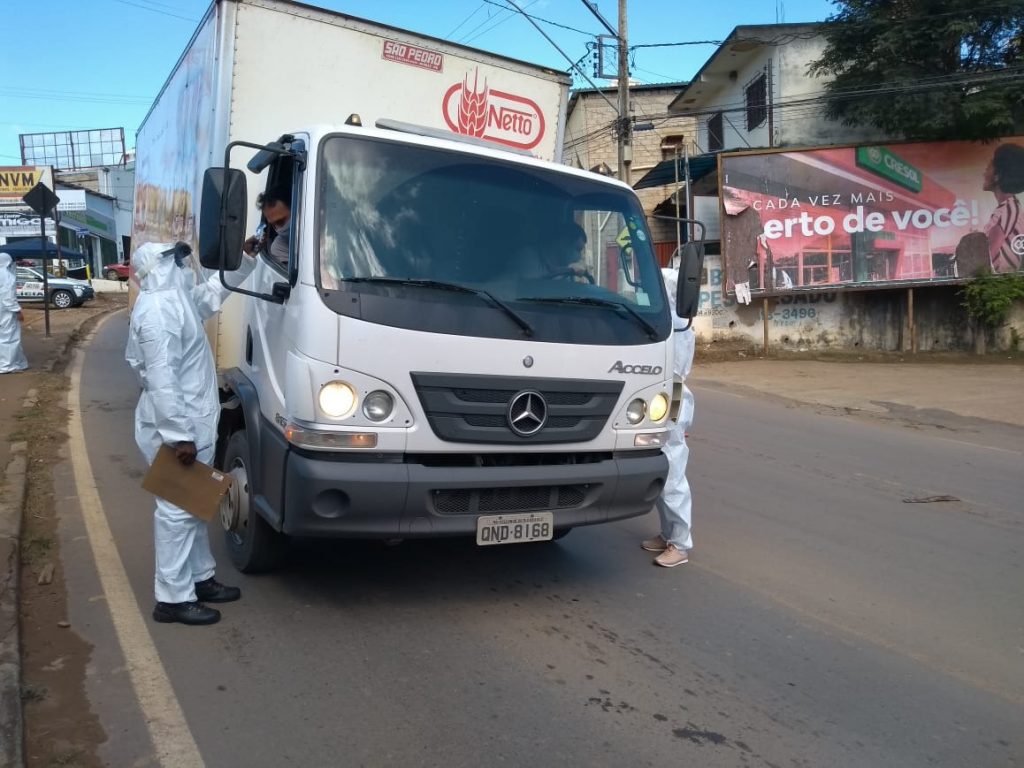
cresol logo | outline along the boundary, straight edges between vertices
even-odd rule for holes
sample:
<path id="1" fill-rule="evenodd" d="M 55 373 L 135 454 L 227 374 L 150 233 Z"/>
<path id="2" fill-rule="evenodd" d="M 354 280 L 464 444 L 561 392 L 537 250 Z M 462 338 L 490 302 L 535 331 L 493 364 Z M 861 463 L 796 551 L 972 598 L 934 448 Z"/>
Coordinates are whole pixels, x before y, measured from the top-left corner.
<path id="1" fill-rule="evenodd" d="M 538 105 L 530 99 L 490 88 L 485 78 L 481 85 L 477 69 L 472 85 L 468 80 L 468 72 L 462 82 L 452 85 L 445 94 L 442 106 L 445 120 L 449 128 L 456 133 L 480 138 L 519 149 L 529 150 L 538 145 L 544 135 L 545 125 L 543 116 Z"/>

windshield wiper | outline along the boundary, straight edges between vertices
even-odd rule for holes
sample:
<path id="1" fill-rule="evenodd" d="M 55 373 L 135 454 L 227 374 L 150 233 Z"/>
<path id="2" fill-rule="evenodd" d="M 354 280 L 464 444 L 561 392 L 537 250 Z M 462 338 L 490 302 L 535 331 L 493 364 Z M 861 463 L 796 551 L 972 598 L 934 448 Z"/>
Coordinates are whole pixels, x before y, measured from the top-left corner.
<path id="1" fill-rule="evenodd" d="M 625 303 L 596 297 L 567 296 L 565 297 L 519 297 L 516 301 L 523 301 L 545 303 L 574 305 L 575 304 L 606 307 L 625 311 L 642 326 L 652 340 L 656 339 L 658 335 L 657 329 L 634 309 Z"/>
<path id="2" fill-rule="evenodd" d="M 525 335 L 530 337 L 534 336 L 534 330 L 530 323 L 506 304 L 486 290 L 456 283 L 427 279 L 399 278 L 383 277 L 361 277 L 343 278 L 342 282 L 355 283 L 371 283 L 380 284 L 407 285 L 468 293 L 482 297 L 500 309 L 518 325 L 524 331 Z"/>

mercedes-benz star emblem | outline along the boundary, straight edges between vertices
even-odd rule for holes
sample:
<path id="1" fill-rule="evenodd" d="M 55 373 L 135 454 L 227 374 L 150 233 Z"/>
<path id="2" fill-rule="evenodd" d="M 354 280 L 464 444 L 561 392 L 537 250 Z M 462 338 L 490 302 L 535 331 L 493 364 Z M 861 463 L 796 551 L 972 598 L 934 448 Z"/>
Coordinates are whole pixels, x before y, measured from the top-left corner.
<path id="1" fill-rule="evenodd" d="M 509 403 L 508 414 L 509 427 L 518 435 L 526 437 L 534 435 L 542 429 L 547 419 L 547 403 L 539 392 L 527 390 L 515 395 Z"/>

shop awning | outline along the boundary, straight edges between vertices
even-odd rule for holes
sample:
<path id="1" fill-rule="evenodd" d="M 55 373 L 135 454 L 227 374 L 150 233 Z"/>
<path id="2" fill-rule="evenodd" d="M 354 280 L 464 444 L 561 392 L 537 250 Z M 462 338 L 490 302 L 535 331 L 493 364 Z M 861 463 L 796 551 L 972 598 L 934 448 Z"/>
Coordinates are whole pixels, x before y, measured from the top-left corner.
<path id="1" fill-rule="evenodd" d="M 662 161 L 642 177 L 633 187 L 637 190 L 676 184 L 677 180 L 677 171 L 676 166 L 678 162 L 678 181 L 682 182 L 685 178 L 685 158 L 681 158 Z M 690 178 L 692 183 L 697 181 L 717 170 L 717 162 L 718 152 L 698 155 L 689 158 Z"/>
<path id="2" fill-rule="evenodd" d="M 39 260 L 44 258 L 42 246 L 39 238 L 33 238 L 0 245 L 0 252 L 8 253 L 15 262 L 20 259 L 33 260 Z M 61 247 L 61 257 L 65 259 L 85 259 L 85 254 L 66 247 Z M 48 241 L 46 245 L 46 251 L 45 258 L 57 258 L 56 244 Z"/>

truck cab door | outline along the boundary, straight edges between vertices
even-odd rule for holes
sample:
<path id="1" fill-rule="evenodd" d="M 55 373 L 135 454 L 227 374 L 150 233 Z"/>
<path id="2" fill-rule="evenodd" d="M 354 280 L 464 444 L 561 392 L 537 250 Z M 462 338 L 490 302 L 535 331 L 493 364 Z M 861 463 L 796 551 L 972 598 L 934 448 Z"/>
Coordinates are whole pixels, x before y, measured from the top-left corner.
<path id="1" fill-rule="evenodd" d="M 303 204 L 301 191 L 303 170 L 293 157 L 282 157 L 270 165 L 263 194 L 274 193 L 288 198 L 289 221 L 286 248 L 280 247 L 283 234 L 277 233 L 261 212 L 261 223 L 267 236 L 258 254 L 259 265 L 254 278 L 254 290 L 269 295 L 283 295 L 282 302 L 262 301 L 251 302 L 246 324 L 243 367 L 259 391 L 261 410 L 268 423 L 274 424 L 282 416 L 287 418 L 285 387 L 288 350 L 296 348 L 292 336 L 296 323 L 297 308 L 288 296 L 297 279 L 300 226 Z"/>

